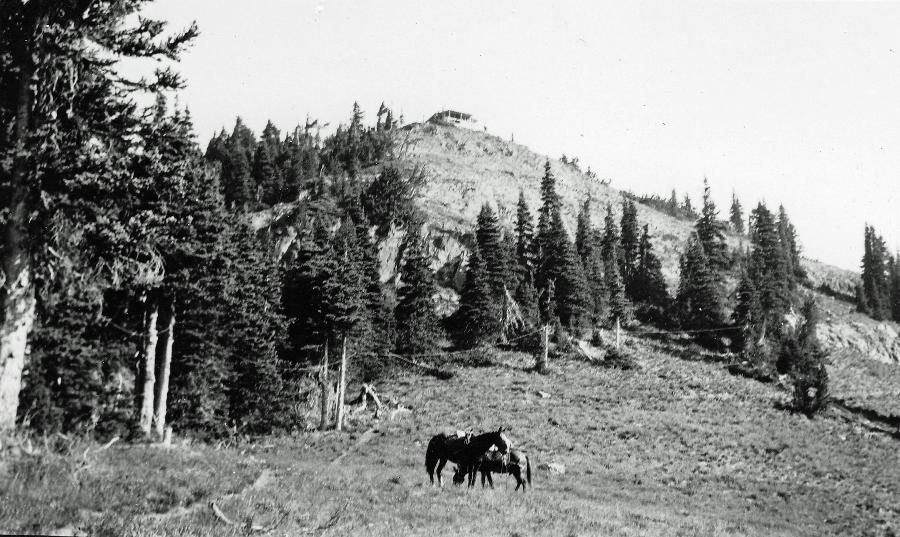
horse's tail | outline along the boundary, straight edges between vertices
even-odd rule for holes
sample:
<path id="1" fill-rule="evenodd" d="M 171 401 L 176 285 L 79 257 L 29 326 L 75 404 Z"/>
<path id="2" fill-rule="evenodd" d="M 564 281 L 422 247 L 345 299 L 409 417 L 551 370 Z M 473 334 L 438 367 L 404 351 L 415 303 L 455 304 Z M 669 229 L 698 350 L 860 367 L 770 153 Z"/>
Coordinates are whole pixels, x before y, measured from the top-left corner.
<path id="1" fill-rule="evenodd" d="M 526 458 L 526 476 L 528 485 L 531 486 L 531 469 L 530 460 L 528 456 L 526 455 L 525 460 Z"/>

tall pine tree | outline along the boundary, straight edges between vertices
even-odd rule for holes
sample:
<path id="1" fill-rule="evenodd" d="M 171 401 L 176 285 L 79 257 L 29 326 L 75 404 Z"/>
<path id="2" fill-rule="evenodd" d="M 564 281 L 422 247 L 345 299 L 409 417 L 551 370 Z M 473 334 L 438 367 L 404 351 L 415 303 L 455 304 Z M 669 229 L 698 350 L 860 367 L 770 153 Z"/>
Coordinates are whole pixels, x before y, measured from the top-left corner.
<path id="1" fill-rule="evenodd" d="M 400 273 L 400 286 L 398 290 L 398 301 L 395 311 L 397 323 L 397 350 L 402 353 L 418 353 L 431 352 L 435 350 L 441 337 L 440 325 L 436 315 L 433 299 L 436 289 L 425 246 L 420 230 L 421 225 L 413 225 L 408 228 L 403 250 L 404 261 Z"/>

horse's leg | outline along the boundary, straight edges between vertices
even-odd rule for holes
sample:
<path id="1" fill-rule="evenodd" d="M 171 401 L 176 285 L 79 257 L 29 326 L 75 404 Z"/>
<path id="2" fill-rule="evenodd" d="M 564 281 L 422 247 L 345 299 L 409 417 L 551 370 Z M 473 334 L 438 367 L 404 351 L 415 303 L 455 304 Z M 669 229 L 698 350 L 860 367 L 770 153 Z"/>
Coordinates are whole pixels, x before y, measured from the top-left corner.
<path id="1" fill-rule="evenodd" d="M 489 471 L 482 474 L 482 475 L 487 477 L 487 480 L 489 484 L 491 489 L 494 489 L 491 473 Z M 482 482 L 483 487 L 484 486 L 484 482 Z"/>
<path id="2" fill-rule="evenodd" d="M 440 458 L 436 469 L 438 484 L 439 488 L 443 486 L 442 481 L 442 471 L 448 459 Z"/>

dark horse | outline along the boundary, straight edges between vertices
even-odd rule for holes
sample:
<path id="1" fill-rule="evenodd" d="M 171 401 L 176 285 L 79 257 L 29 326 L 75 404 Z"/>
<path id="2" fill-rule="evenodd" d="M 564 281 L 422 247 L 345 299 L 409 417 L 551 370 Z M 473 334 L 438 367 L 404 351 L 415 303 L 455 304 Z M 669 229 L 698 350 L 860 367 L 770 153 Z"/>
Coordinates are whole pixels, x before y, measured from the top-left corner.
<path id="1" fill-rule="evenodd" d="M 531 486 L 531 469 L 529 457 L 522 451 L 511 449 L 506 457 L 497 450 L 489 450 L 471 467 L 458 466 L 454 472 L 453 483 L 459 485 L 464 481 L 467 473 L 471 473 L 470 481 L 474 479 L 474 474 L 480 471 L 482 486 L 485 487 L 485 478 L 493 489 L 493 484 L 491 473 L 508 473 L 514 476 L 517 482 L 515 490 L 521 488 L 524 493 L 527 486 Z"/>
<path id="2" fill-rule="evenodd" d="M 436 435 L 431 439 L 427 447 L 425 465 L 433 486 L 435 470 L 437 474 L 438 484 L 442 487 L 442 479 L 441 474 L 447 460 L 466 468 L 470 467 L 494 445 L 500 453 L 507 453 L 509 449 L 509 443 L 501 427 L 496 431 L 475 435 L 459 435 L 444 433 Z M 474 474 L 470 480 L 469 486 L 474 486 Z"/>

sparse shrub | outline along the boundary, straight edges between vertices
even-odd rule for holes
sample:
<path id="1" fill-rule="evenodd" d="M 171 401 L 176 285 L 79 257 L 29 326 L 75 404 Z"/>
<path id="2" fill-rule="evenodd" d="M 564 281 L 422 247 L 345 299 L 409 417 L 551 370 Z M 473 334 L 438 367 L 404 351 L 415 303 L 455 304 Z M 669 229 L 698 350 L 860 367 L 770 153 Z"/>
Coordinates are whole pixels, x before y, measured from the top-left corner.
<path id="1" fill-rule="evenodd" d="M 636 369 L 638 366 L 635 358 L 632 352 L 627 350 L 623 346 L 618 349 L 614 347 L 610 347 L 607 351 L 603 361 L 599 363 L 605 367 L 627 370 Z"/>
<path id="2" fill-rule="evenodd" d="M 810 416 L 826 408 L 828 403 L 828 374 L 825 366 L 826 354 L 821 348 L 815 333 L 818 315 L 814 300 L 810 297 L 803 305 L 803 323 L 794 331 L 784 338 L 777 361 L 777 369 L 790 376 L 793 387 L 793 408 Z"/>
<path id="3" fill-rule="evenodd" d="M 757 380 L 761 382 L 772 382 L 777 375 L 775 364 L 775 356 L 772 350 L 771 346 L 767 340 L 760 341 L 755 339 L 748 342 L 747 347 L 739 355 L 739 361 L 727 367 L 731 373 L 740 375 Z"/>
<path id="4" fill-rule="evenodd" d="M 824 362 L 820 361 L 818 363 L 810 364 L 810 368 L 793 376 L 793 406 L 796 411 L 802 412 L 810 417 L 826 408 L 829 400 L 828 383 L 828 376 Z"/>
<path id="5" fill-rule="evenodd" d="M 556 351 L 561 355 L 568 354 L 574 350 L 574 346 L 573 339 L 569 332 L 561 327 L 555 331 L 553 338 L 556 344 Z"/>

